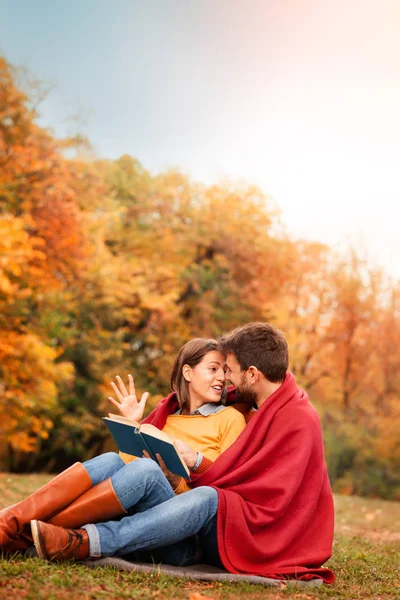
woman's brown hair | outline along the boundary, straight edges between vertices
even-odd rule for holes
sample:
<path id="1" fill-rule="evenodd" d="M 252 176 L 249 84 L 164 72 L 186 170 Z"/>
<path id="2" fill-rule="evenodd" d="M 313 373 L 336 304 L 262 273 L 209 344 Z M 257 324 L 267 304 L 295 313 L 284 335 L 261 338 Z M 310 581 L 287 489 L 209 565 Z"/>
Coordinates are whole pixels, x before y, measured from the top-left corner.
<path id="1" fill-rule="evenodd" d="M 220 347 L 217 341 L 212 339 L 194 338 L 185 344 L 180 350 L 174 362 L 171 375 L 171 390 L 176 392 L 179 404 L 182 409 L 188 410 L 190 402 L 189 390 L 189 386 L 188 382 L 183 375 L 183 366 L 186 364 L 193 367 L 200 363 L 203 358 L 208 352 L 215 351 L 221 351 Z"/>

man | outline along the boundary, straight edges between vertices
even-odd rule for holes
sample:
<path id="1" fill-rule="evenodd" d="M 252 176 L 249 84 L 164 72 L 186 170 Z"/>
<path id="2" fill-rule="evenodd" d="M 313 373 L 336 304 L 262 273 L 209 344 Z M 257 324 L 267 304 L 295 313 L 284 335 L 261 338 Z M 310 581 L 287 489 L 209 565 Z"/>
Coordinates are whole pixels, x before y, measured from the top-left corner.
<path id="1" fill-rule="evenodd" d="M 325 464 L 320 422 L 305 393 L 297 387 L 293 375 L 288 372 L 288 348 L 283 334 L 266 323 L 251 323 L 233 331 L 221 339 L 221 345 L 226 354 L 227 377 L 236 388 L 236 393 L 241 402 L 257 406 L 257 410 L 237 441 L 216 460 L 208 470 L 201 474 L 192 476 L 192 490 L 145 511 L 122 519 L 120 523 L 89 525 L 79 531 L 67 530 L 38 522 L 31 522 L 38 555 L 50 559 L 97 557 L 103 555 L 102 545 L 110 549 L 108 542 L 111 535 L 115 541 L 113 553 L 124 554 L 156 548 L 164 554 L 165 562 L 169 562 L 169 551 L 180 547 L 188 557 L 194 534 L 198 536 L 205 554 L 203 561 L 222 565 L 231 573 L 244 573 L 281 578 L 320 578 L 329 583 L 335 578 L 333 572 L 320 566 L 331 556 L 333 532 L 333 501 Z M 234 402 L 234 392 L 229 393 L 228 402 Z"/>

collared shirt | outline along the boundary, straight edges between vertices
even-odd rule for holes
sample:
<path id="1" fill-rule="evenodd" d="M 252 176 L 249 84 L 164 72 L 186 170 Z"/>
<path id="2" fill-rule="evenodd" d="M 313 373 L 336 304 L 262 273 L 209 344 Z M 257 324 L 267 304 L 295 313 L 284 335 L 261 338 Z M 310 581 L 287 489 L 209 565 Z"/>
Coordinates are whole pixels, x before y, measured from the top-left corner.
<path id="1" fill-rule="evenodd" d="M 224 405 L 220 404 L 210 403 L 206 403 L 201 406 L 197 409 L 190 413 L 190 415 L 201 415 L 205 417 L 210 416 L 208 415 L 214 414 L 226 408 Z M 180 415 L 182 409 L 179 408 L 173 415 Z"/>

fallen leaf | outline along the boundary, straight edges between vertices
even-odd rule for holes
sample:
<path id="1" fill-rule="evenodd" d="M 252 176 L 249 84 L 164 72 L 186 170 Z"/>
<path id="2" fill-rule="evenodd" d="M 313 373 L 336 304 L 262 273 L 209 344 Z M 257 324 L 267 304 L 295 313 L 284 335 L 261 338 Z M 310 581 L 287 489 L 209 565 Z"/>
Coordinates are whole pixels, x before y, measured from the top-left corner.
<path id="1" fill-rule="evenodd" d="M 365 519 L 368 521 L 371 521 L 375 519 L 376 518 L 376 514 L 374 513 L 368 513 L 365 515 Z"/>
<path id="2" fill-rule="evenodd" d="M 189 595 L 189 600 L 212 600 L 214 599 L 208 596 L 205 596 L 201 594 L 196 592 Z"/>

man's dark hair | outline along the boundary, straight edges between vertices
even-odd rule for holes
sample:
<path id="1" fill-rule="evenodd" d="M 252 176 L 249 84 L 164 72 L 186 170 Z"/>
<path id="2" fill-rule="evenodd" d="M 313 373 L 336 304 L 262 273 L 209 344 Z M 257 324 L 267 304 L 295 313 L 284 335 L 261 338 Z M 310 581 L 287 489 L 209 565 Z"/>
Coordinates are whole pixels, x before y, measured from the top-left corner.
<path id="1" fill-rule="evenodd" d="M 223 350 L 226 354 L 232 353 L 236 358 L 242 371 L 246 370 L 251 366 L 255 366 L 269 381 L 274 383 L 283 382 L 288 368 L 289 359 L 287 342 L 282 332 L 266 323 L 258 322 L 254 322 L 238 328 L 220 338 L 219 342 Z"/>

